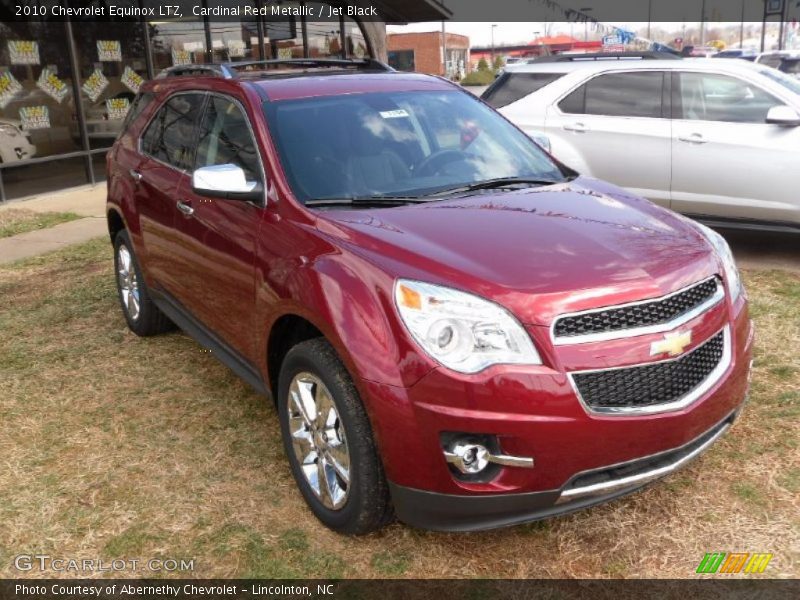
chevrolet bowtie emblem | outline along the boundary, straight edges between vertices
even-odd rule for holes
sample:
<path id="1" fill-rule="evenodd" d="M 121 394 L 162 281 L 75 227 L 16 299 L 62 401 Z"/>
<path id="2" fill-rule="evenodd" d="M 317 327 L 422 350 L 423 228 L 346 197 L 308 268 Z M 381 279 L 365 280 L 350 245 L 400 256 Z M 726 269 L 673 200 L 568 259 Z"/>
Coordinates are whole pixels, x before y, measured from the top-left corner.
<path id="1" fill-rule="evenodd" d="M 650 349 L 650 355 L 654 356 L 666 353 L 672 356 L 679 356 L 683 351 L 691 342 L 692 336 L 690 331 L 666 334 L 663 339 L 652 343 Z"/>

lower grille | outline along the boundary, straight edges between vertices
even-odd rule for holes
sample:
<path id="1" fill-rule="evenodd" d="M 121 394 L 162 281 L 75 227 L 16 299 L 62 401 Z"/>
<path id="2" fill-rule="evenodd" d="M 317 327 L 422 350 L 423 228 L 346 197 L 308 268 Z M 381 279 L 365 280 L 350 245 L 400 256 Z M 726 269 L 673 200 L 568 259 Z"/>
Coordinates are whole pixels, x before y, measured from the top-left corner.
<path id="1" fill-rule="evenodd" d="M 726 331 L 722 331 L 695 349 L 678 359 L 632 367 L 571 374 L 572 380 L 583 402 L 591 409 L 614 411 L 614 409 L 638 409 L 670 404 L 681 401 L 704 383 L 721 364 L 726 352 Z"/>

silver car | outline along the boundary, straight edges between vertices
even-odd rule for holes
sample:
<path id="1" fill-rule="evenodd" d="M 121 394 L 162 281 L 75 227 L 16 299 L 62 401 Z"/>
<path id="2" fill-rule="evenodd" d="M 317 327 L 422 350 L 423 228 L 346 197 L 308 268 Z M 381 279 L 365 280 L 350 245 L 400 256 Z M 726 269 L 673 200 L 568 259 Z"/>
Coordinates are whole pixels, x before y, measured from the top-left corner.
<path id="1" fill-rule="evenodd" d="M 554 156 L 579 172 L 610 181 L 672 209 L 718 225 L 800 231 L 800 81 L 768 67 L 739 60 L 687 59 L 664 59 L 648 55 L 640 59 L 628 56 L 605 60 L 595 56 L 513 65 L 485 92 L 482 98 L 535 138 L 544 136 Z"/>

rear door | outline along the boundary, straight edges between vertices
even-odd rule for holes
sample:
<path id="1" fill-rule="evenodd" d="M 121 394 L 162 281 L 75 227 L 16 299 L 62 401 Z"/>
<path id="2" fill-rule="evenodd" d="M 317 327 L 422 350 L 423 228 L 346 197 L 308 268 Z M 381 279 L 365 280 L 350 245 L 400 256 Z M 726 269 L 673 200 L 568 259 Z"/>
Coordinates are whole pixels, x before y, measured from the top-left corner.
<path id="1" fill-rule="evenodd" d="M 674 97 L 672 206 L 677 211 L 689 214 L 768 221 L 790 221 L 799 219 L 797 195 L 800 188 L 800 128 L 766 124 L 766 116 L 770 108 L 784 104 L 781 100 L 755 84 L 731 75 L 693 71 L 675 73 Z"/>
<path id="2" fill-rule="evenodd" d="M 192 314 L 243 357 L 253 356 L 255 305 L 255 264 L 256 238 L 264 210 L 262 203 L 203 197 L 192 190 L 191 177 L 181 179 L 178 196 L 182 209 L 176 220 L 176 230 L 180 240 L 175 259 L 181 266 L 182 301 Z M 230 96 L 211 93 L 199 126 L 196 155 L 191 170 L 212 165 L 232 164 L 244 169 L 246 180 L 264 183 L 264 172 L 249 119 L 241 102 Z"/>
<path id="3" fill-rule="evenodd" d="M 604 73 L 594 76 L 549 107 L 546 116 L 546 132 L 551 141 L 553 154 L 575 169 L 626 188 L 635 194 L 646 197 L 666 206 L 669 206 L 671 123 L 669 117 L 669 92 L 670 79 L 667 73 L 655 70 L 637 70 Z"/>
<path id="4" fill-rule="evenodd" d="M 181 243 L 175 232 L 176 202 L 178 188 L 187 176 L 193 155 L 195 130 L 205 98 L 204 94 L 197 92 L 181 92 L 170 97 L 157 111 L 146 128 L 140 141 L 141 163 L 129 172 L 136 185 L 135 200 L 140 220 L 145 255 L 144 260 L 149 275 L 155 279 L 157 285 L 174 295 L 180 294 L 181 280 L 180 266 L 175 263 L 174 256 Z"/>

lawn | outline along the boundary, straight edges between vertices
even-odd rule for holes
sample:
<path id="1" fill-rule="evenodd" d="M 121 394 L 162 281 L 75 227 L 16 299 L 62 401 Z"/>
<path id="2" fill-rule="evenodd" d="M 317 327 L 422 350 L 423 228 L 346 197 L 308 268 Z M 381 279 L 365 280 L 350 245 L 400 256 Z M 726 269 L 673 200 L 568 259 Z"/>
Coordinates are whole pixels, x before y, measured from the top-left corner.
<path id="1" fill-rule="evenodd" d="M 800 534 L 800 277 L 780 272 L 747 272 L 745 277 L 757 326 L 756 362 L 751 401 L 733 430 L 692 466 L 642 492 L 588 511 L 504 530 L 472 534 L 443 534 L 415 530 L 398 523 L 364 538 L 345 538 L 324 529 L 304 506 L 283 456 L 278 423 L 272 406 L 185 335 L 178 332 L 145 340 L 127 332 L 115 295 L 110 244 L 101 239 L 0 269 L 0 577 L 21 576 L 11 565 L 16 554 L 44 553 L 65 558 L 194 558 L 194 577 L 690 577 L 706 551 L 771 552 L 775 555 L 764 576 L 797 578 Z"/>
<path id="2" fill-rule="evenodd" d="M 82 218 L 78 215 L 71 212 L 45 212 L 41 213 L 25 209 L 15 209 L 11 208 L 0 211 L 0 239 L 27 232 L 51 227 L 58 224 Z"/>

